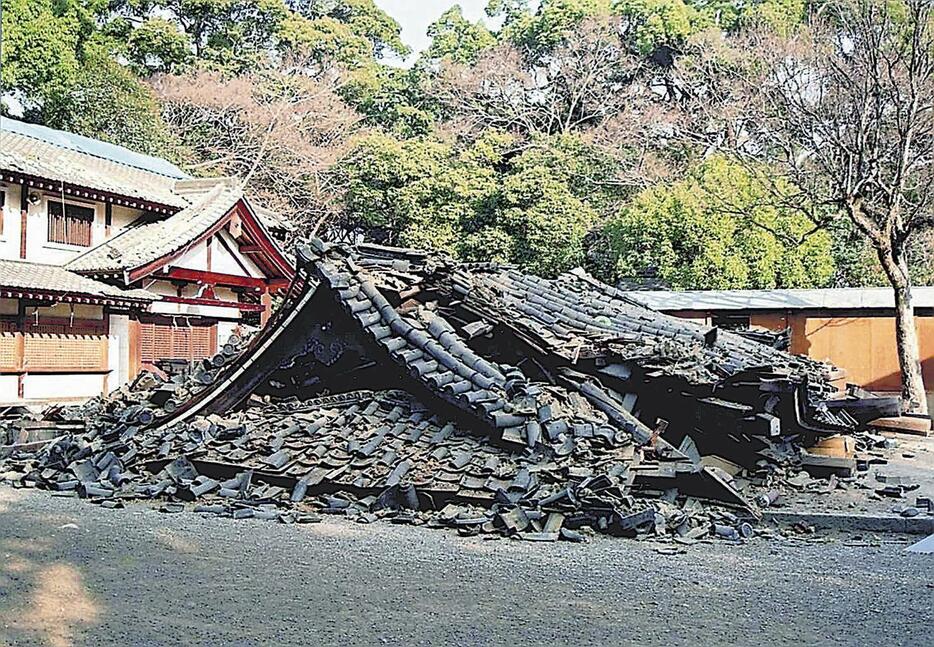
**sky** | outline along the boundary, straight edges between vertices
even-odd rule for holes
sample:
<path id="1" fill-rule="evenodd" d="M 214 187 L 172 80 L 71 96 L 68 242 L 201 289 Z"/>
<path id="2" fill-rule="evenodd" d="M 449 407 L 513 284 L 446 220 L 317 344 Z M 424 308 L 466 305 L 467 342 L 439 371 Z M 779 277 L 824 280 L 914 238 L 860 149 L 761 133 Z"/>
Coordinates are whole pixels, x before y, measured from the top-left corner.
<path id="1" fill-rule="evenodd" d="M 413 62 L 417 55 L 429 45 L 430 41 L 426 33 L 428 26 L 450 7 L 456 4 L 460 5 L 466 18 L 473 22 L 486 18 L 484 10 L 488 0 L 375 0 L 376 4 L 399 22 L 402 28 L 402 40 L 411 47 L 414 53 L 406 62 Z"/>

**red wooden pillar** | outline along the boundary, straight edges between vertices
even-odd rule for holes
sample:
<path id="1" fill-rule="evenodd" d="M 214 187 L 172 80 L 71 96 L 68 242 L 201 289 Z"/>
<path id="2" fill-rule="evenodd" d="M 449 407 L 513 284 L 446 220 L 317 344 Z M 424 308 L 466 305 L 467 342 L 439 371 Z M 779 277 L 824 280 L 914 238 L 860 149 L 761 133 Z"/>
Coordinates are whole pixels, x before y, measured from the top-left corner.
<path id="1" fill-rule="evenodd" d="M 261 303 L 263 307 L 260 318 L 261 327 L 265 327 L 271 315 L 272 305 L 272 297 L 268 287 L 268 285 L 263 291 L 261 295 Z"/>

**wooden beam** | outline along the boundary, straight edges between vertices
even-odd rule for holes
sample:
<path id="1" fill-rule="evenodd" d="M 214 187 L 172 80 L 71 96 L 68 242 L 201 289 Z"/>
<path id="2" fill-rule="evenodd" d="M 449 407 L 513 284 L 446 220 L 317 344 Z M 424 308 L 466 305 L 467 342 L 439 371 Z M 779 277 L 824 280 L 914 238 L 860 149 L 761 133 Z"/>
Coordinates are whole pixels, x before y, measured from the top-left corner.
<path id="1" fill-rule="evenodd" d="M 112 203 L 108 202 L 105 205 L 105 240 L 110 238 L 111 233 L 112 221 Z"/>
<path id="2" fill-rule="evenodd" d="M 211 299 L 207 299 L 187 297 L 183 297 L 163 296 L 161 300 L 164 302 L 185 304 L 190 305 L 235 308 L 242 311 L 255 312 L 262 312 L 264 307 L 260 304 L 254 304 Z"/>
<path id="3" fill-rule="evenodd" d="M 180 280 L 200 284 L 217 285 L 230 287 L 253 288 L 259 290 L 265 289 L 267 285 L 267 280 L 260 278 L 234 275 L 222 273 L 174 267 L 163 275 L 154 275 L 160 278 L 166 278 L 172 280 Z"/>

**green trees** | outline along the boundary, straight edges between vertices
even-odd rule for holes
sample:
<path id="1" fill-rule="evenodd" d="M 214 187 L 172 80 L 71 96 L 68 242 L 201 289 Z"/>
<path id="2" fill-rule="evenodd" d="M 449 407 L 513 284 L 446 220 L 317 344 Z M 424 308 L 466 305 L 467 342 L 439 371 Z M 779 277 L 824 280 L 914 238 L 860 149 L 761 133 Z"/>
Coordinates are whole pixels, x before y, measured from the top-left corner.
<path id="1" fill-rule="evenodd" d="M 169 157 L 196 174 L 236 174 L 246 179 L 249 190 L 308 230 L 337 237 L 351 233 L 390 243 L 440 249 L 470 260 L 501 260 L 550 276 L 580 263 L 608 281 L 654 273 L 674 287 L 798 287 L 879 282 L 879 263 L 851 226 L 817 231 L 785 208 L 766 205 L 766 188 L 745 169 L 713 155 L 702 120 L 727 88 L 695 85 L 694 76 L 728 66 L 738 34 L 753 27 L 789 34 L 808 16 L 806 0 L 539 0 L 489 0 L 487 10 L 497 28 L 467 20 L 457 5 L 444 12 L 429 28 L 430 45 L 408 70 L 385 63 L 408 54 L 398 23 L 371 0 L 3 0 L 3 44 L 0 89 L 6 101 L 22 104 L 26 118 Z M 906 253 L 916 277 L 931 257 L 922 241 Z M 731 143 L 749 136 L 743 127 L 721 133 Z"/>
<path id="2" fill-rule="evenodd" d="M 618 272 L 624 276 L 654 274 L 675 289 L 758 289 L 824 286 L 830 281 L 835 269 L 830 235 L 825 231 L 814 231 L 813 223 L 798 212 L 777 208 L 768 204 L 769 191 L 739 165 L 714 156 L 697 166 L 683 179 L 670 186 L 655 186 L 640 193 L 607 224 L 606 231 L 612 249 L 616 252 Z"/>
<path id="3" fill-rule="evenodd" d="M 516 140 L 506 134 L 489 131 L 471 146 L 458 152 L 453 146 L 424 138 L 400 140 L 385 134 L 374 134 L 362 140 L 340 165 L 346 178 L 346 212 L 352 220 L 346 225 L 369 231 L 370 235 L 390 243 L 442 250 L 469 260 L 493 260 L 516 263 L 544 275 L 554 275 L 580 264 L 584 257 L 584 238 L 597 219 L 597 212 L 574 194 L 568 181 L 571 176 L 564 168 L 534 162 L 510 151 Z"/>
<path id="4" fill-rule="evenodd" d="M 23 107 L 26 116 L 55 128 L 61 128 L 129 146 L 145 152 L 156 153 L 165 151 L 169 136 L 159 116 L 158 107 L 149 89 L 140 83 L 132 72 L 117 63 L 112 55 L 117 43 L 106 33 L 98 30 L 97 23 L 106 14 L 107 4 L 101 0 L 3 0 L 2 26 L 3 44 L 0 78 L 0 93 L 14 97 Z"/>
<path id="5" fill-rule="evenodd" d="M 431 44 L 422 56 L 423 60 L 433 62 L 444 60 L 464 64 L 474 64 L 481 52 L 494 46 L 497 39 L 483 23 L 471 23 L 465 18 L 458 4 L 443 13 L 441 17 L 430 26 L 427 33 L 431 38 Z"/>

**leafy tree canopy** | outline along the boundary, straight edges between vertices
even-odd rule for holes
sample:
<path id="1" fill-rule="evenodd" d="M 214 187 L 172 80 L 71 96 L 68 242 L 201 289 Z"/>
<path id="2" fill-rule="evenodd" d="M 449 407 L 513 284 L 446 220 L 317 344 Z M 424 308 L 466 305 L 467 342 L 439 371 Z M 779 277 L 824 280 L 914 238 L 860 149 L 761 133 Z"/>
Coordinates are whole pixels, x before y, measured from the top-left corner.
<path id="1" fill-rule="evenodd" d="M 441 15 L 428 29 L 428 35 L 431 39 L 430 47 L 422 54 L 423 59 L 432 62 L 444 60 L 467 64 L 475 63 L 480 52 L 495 46 L 496 38 L 482 22 L 472 23 L 465 18 L 459 5 L 455 5 Z"/>
<path id="2" fill-rule="evenodd" d="M 370 235 L 398 244 L 438 249 L 471 260 L 495 260 L 514 263 L 544 275 L 553 275 L 580 264 L 584 257 L 583 239 L 597 219 L 596 211 L 575 195 L 569 184 L 570 173 L 556 164 L 552 166 L 512 152 L 514 138 L 491 130 L 467 148 L 457 152 L 451 145 L 427 139 L 400 140 L 379 133 L 363 139 L 345 161 L 347 210 L 356 220 L 349 224 L 369 229 Z"/>
<path id="3" fill-rule="evenodd" d="M 684 179 L 668 187 L 658 185 L 642 192 L 607 224 L 607 234 L 616 257 L 619 276 L 634 277 L 654 274 L 675 289 L 754 289 L 810 287 L 828 285 L 835 268 L 830 235 L 825 231 L 813 231 L 813 224 L 804 216 L 768 205 L 768 189 L 755 181 L 744 168 L 714 156 L 692 170 Z"/>

